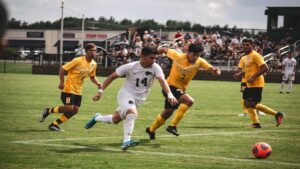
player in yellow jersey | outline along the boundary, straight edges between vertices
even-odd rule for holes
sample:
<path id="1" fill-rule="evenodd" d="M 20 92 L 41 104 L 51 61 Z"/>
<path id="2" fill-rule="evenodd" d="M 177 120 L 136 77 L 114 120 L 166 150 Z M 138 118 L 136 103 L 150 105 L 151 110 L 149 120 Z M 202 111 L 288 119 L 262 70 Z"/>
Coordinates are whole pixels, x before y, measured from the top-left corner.
<path id="1" fill-rule="evenodd" d="M 246 106 L 245 108 L 244 99 L 245 99 L 244 92 L 247 86 L 246 79 L 243 77 L 242 76 L 241 85 L 240 92 L 242 92 L 242 99 L 241 104 L 242 102 L 242 109 L 243 113 L 237 115 L 240 116 L 246 116 L 248 115 L 247 110 Z M 261 116 L 263 116 L 266 114 L 260 111 L 257 111 L 257 114 Z M 241 69 L 242 65 L 239 65 L 239 70 L 241 71 L 242 69 L 242 67 Z M 241 60 L 240 63 L 240 64 L 244 62 L 244 61 Z M 246 57 L 242 58 L 241 59 L 246 59 L 244 58 Z"/>
<path id="2" fill-rule="evenodd" d="M 152 125 L 145 130 L 149 135 L 151 140 L 155 139 L 155 132 L 158 128 L 164 124 L 167 119 L 171 116 L 177 108 L 175 115 L 171 121 L 171 124 L 167 127 L 167 131 L 174 135 L 178 136 L 177 125 L 183 117 L 185 113 L 194 103 L 194 99 L 186 93 L 186 89 L 188 85 L 193 78 L 201 68 L 211 73 L 216 75 L 220 75 L 221 71 L 208 63 L 207 61 L 200 57 L 200 53 L 203 51 L 203 47 L 198 44 L 190 44 L 187 53 L 180 53 L 175 50 L 166 48 L 157 48 L 159 54 L 166 53 L 169 58 L 173 60 L 172 67 L 169 75 L 167 79 L 168 84 L 170 87 L 171 91 L 179 103 L 174 106 L 170 105 L 167 99 L 167 95 L 164 91 L 163 94 L 166 98 L 165 103 L 165 108 L 162 113 L 158 115 Z"/>
<path id="3" fill-rule="evenodd" d="M 265 62 L 262 56 L 253 50 L 253 43 L 252 39 L 247 38 L 242 41 L 243 49 L 246 55 L 241 58 L 239 65 L 240 71 L 233 76 L 238 77 L 244 76 L 246 83 L 246 87 L 244 93 L 244 103 L 248 113 L 253 123 L 248 127 L 255 128 L 261 128 L 261 126 L 257 116 L 256 110 L 258 110 L 271 115 L 275 116 L 276 121 L 278 127 L 282 122 L 284 114 L 280 112 L 276 112 L 276 111 L 260 103 L 261 102 L 262 92 L 264 85 L 264 78 L 263 74 L 268 71 L 268 67 Z"/>
<path id="4" fill-rule="evenodd" d="M 77 113 L 78 113 L 81 104 L 82 96 L 82 86 L 85 78 L 89 77 L 92 82 L 100 89 L 101 85 L 96 78 L 96 70 L 97 64 L 93 59 L 96 54 L 97 50 L 95 44 L 87 44 L 85 48 L 86 55 L 74 58 L 73 60 L 67 63 L 60 68 L 59 73 L 60 82 L 58 88 L 62 90 L 61 95 L 61 99 L 64 105 L 62 106 L 58 106 L 51 108 L 45 108 L 40 117 L 39 121 L 42 122 L 46 119 L 49 114 L 54 113 L 60 113 L 62 114 L 59 119 L 56 120 L 51 123 L 48 128 L 52 131 L 61 131 L 59 124 L 63 123 L 69 119 Z M 64 78 L 65 72 L 68 72 L 66 81 Z"/>

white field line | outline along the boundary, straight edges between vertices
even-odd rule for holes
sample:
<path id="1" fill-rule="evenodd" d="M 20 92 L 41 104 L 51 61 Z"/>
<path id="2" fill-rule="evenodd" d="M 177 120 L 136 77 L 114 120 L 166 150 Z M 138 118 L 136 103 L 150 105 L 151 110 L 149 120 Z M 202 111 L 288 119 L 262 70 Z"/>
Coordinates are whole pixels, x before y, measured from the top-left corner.
<path id="1" fill-rule="evenodd" d="M 47 142 L 64 141 L 85 140 L 89 140 L 93 139 L 94 140 L 103 139 L 122 138 L 120 137 L 88 137 L 84 138 L 75 138 L 53 139 L 41 140 L 13 141 L 12 143 L 20 144 L 33 145 L 45 146 L 56 147 L 72 148 L 81 149 L 93 149 L 105 151 L 120 152 L 122 152 L 122 150 L 114 148 L 108 147 L 100 147 L 82 146 L 72 145 L 60 144 L 56 144 L 44 143 Z M 180 157 L 197 158 L 217 160 L 230 161 L 245 162 L 249 162 L 254 163 L 253 159 L 245 159 L 231 158 L 216 156 L 209 156 L 190 154 L 175 153 L 167 152 L 168 153 L 160 152 L 144 151 L 128 150 L 127 152 L 135 154 L 139 154 L 154 155 L 172 157 Z M 181 134 L 180 137 L 195 137 L 202 136 L 219 135 L 228 136 L 244 134 L 248 134 L 268 132 L 299 132 L 299 130 L 255 130 L 257 131 L 253 131 L 221 132 L 202 133 L 186 134 Z M 262 163 L 282 165 L 289 166 L 295 166 L 299 167 L 300 163 L 296 163 L 282 162 L 281 161 L 275 162 L 264 160 L 255 160 L 255 163 Z M 173 137 L 175 136 L 167 135 L 162 135 L 157 139 L 162 138 L 168 138 Z M 147 138 L 149 137 L 143 136 L 134 136 L 137 138 Z"/>
<path id="2" fill-rule="evenodd" d="M 249 131 L 242 131 L 230 132 L 232 131 L 224 132 L 220 132 L 202 133 L 196 133 L 186 134 L 182 134 L 178 137 L 193 137 L 204 136 L 219 135 L 228 136 L 244 134 L 262 133 L 275 132 L 299 132 L 299 130 L 253 130 Z M 54 139 L 36 140 L 17 141 L 12 141 L 15 143 L 20 143 L 20 144 L 24 143 L 28 143 L 47 142 L 65 141 L 84 140 L 91 140 L 110 139 L 120 139 L 123 137 L 121 136 L 108 136 L 106 137 L 92 137 L 76 138 L 72 138 Z M 174 136 L 169 134 L 167 135 L 159 135 L 158 134 L 157 139 L 164 138 L 172 138 L 176 136 Z M 146 139 L 150 137 L 148 136 L 132 136 L 135 138 L 139 138 Z"/>

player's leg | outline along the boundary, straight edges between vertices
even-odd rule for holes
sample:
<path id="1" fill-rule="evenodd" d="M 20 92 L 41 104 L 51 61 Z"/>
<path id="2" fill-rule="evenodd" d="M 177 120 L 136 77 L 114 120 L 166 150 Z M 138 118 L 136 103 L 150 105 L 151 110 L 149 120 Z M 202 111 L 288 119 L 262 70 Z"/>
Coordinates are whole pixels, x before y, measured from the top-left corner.
<path id="1" fill-rule="evenodd" d="M 248 112 L 247 114 L 247 109 L 244 102 L 245 102 L 243 98 L 241 101 L 242 107 L 242 111 L 243 113 L 237 115 L 242 117 L 243 116 L 247 116 Z"/>
<path id="2" fill-rule="evenodd" d="M 78 113 L 81 104 L 82 96 L 80 95 L 76 95 L 68 93 L 63 93 L 62 91 L 61 95 L 61 99 L 64 104 L 64 106 L 59 106 L 58 108 L 58 112 L 62 114 L 59 119 L 56 120 L 51 123 L 48 128 L 53 131 L 60 131 L 59 125 L 65 122 L 69 119 L 73 117 L 74 115 Z"/>
<path id="3" fill-rule="evenodd" d="M 188 108 L 192 106 L 194 101 L 193 98 L 180 89 L 177 88 L 173 86 L 170 86 L 170 89 L 177 100 L 178 100 L 179 104 L 179 105 L 172 106 L 167 102 L 167 98 L 165 107 L 166 109 L 168 108 L 177 109 L 175 114 L 166 130 L 170 133 L 177 136 L 179 135 L 177 130 L 177 126 L 179 122 L 180 122 Z M 166 93 L 163 92 L 163 93 L 166 98 Z M 173 111 L 172 112 L 173 114 Z"/>
<path id="4" fill-rule="evenodd" d="M 168 109 L 164 109 L 164 110 L 161 114 L 157 115 L 156 119 L 154 121 L 146 130 L 146 131 L 148 134 L 151 140 L 155 139 L 155 131 L 164 124 L 165 124 L 165 121 L 173 114 L 174 110 L 175 109 L 169 108 Z"/>
<path id="5" fill-rule="evenodd" d="M 177 110 L 176 111 L 175 115 L 171 121 L 170 126 L 177 126 L 179 122 L 180 122 L 184 115 L 187 110 L 193 105 L 194 101 L 194 99 L 190 96 L 187 94 L 185 94 L 181 96 L 178 101 L 180 102 L 180 104 Z"/>
<path id="6" fill-rule="evenodd" d="M 280 93 L 283 93 L 284 91 L 284 87 L 285 83 L 289 82 L 287 81 L 288 79 L 287 75 L 285 73 L 282 78 L 281 88 L 280 89 Z"/>
<path id="7" fill-rule="evenodd" d="M 290 75 L 288 80 L 288 84 L 287 93 L 289 94 L 290 93 L 292 89 L 292 85 L 294 80 L 294 75 Z"/>
<path id="8" fill-rule="evenodd" d="M 124 130 L 123 128 L 124 133 L 124 137 L 123 142 L 121 148 L 123 150 L 127 150 L 128 148 L 129 147 L 138 145 L 138 142 L 132 140 L 131 138 L 134 128 L 135 121 L 137 118 L 137 110 L 135 109 L 128 109 L 126 113 L 126 118 L 124 120 Z"/>
<path id="9" fill-rule="evenodd" d="M 255 105 L 260 101 L 261 97 L 261 90 L 256 88 L 246 88 L 244 92 L 245 105 L 247 109 L 247 111 L 251 119 L 252 123 L 252 124 L 246 127 L 255 128 L 261 128 L 260 123 L 258 118 L 256 108 L 255 110 Z"/>

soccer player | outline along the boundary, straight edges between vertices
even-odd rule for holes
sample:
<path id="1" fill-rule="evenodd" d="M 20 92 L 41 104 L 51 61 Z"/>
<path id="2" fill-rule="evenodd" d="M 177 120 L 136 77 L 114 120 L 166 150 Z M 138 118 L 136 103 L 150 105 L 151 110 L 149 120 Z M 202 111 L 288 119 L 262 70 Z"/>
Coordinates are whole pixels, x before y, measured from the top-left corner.
<path id="1" fill-rule="evenodd" d="M 59 125 L 63 123 L 69 119 L 73 116 L 78 113 L 81 104 L 82 98 L 82 86 L 85 78 L 89 77 L 92 82 L 97 85 L 98 89 L 102 86 L 96 78 L 96 72 L 97 64 L 93 59 L 96 54 L 97 50 L 95 44 L 86 44 L 85 49 L 86 55 L 74 58 L 73 60 L 67 63 L 60 68 L 59 73 L 60 82 L 58 88 L 62 90 L 61 95 L 61 100 L 64 105 L 62 106 L 58 106 L 51 108 L 45 108 L 40 117 L 39 121 L 42 122 L 46 119 L 49 114 L 54 113 L 61 113 L 60 118 L 54 121 L 49 125 L 48 129 L 52 131 L 62 131 L 59 126 Z M 65 72 L 68 72 L 66 81 L 64 78 Z"/>
<path id="2" fill-rule="evenodd" d="M 158 48 L 158 53 L 166 53 L 169 58 L 173 60 L 172 68 L 169 75 L 167 79 L 168 84 L 170 87 L 171 91 L 176 98 L 180 104 L 172 105 L 167 102 L 167 95 L 163 90 L 163 94 L 166 98 L 164 109 L 161 114 L 158 115 L 152 125 L 145 130 L 149 135 L 151 140 L 155 139 L 155 132 L 158 128 L 164 124 L 167 119 L 171 116 L 177 108 L 175 115 L 171 121 L 170 125 L 165 129 L 172 134 L 178 136 L 177 126 L 183 117 L 185 113 L 193 104 L 194 100 L 191 96 L 186 93 L 186 89 L 188 85 L 193 78 L 201 68 L 211 73 L 216 75 L 220 75 L 221 71 L 208 63 L 207 61 L 200 57 L 200 53 L 203 51 L 203 47 L 199 44 L 189 44 L 187 53 L 180 53 L 173 49 L 163 48 Z"/>
<path id="3" fill-rule="evenodd" d="M 288 53 L 288 57 L 285 58 L 282 63 L 282 74 L 283 74 L 281 86 L 280 91 L 280 93 L 283 93 L 284 89 L 284 85 L 285 83 L 289 85 L 288 86 L 286 92 L 288 95 L 291 92 L 292 88 L 292 84 L 295 79 L 295 75 L 297 62 L 293 57 L 292 55 L 292 51 L 289 51 Z"/>
<path id="4" fill-rule="evenodd" d="M 155 48 L 147 47 L 143 47 L 141 54 L 140 61 L 136 61 L 128 64 L 123 65 L 117 68 L 110 76 L 106 78 L 101 87 L 92 100 L 96 101 L 100 99 L 105 90 L 110 84 L 113 81 L 117 78 L 122 76 L 126 76 L 126 80 L 123 86 L 119 91 L 117 98 L 119 106 L 115 111 L 113 115 L 103 115 L 96 113 L 94 117 L 86 124 L 85 128 L 88 129 L 94 126 L 96 122 L 111 123 L 117 124 L 124 119 L 124 139 L 121 148 L 122 150 L 126 150 L 130 147 L 138 144 L 138 142 L 131 140 L 132 132 L 133 134 L 134 124 L 138 114 L 137 108 L 145 101 L 150 91 L 150 89 L 156 77 L 157 78 L 164 92 L 166 93 L 168 102 L 170 105 L 174 105 L 178 103 L 176 99 L 171 92 L 161 68 L 155 61 L 157 52 Z"/>
<path id="5" fill-rule="evenodd" d="M 245 103 L 244 98 L 245 98 L 244 93 L 245 89 L 247 85 L 245 77 L 243 76 L 241 81 L 241 85 L 240 92 L 242 92 L 242 103 L 241 101 L 242 105 L 242 109 L 243 113 L 237 115 L 240 116 L 248 116 L 247 109 L 245 106 L 244 101 Z M 261 116 L 265 116 L 265 113 L 261 112 L 262 111 L 257 111 L 257 114 Z M 241 72 L 241 68 L 240 67 L 243 65 L 239 65 L 239 72 L 240 70 Z M 243 63 L 243 61 L 240 61 L 240 63 Z M 246 58 L 242 58 L 240 59 L 244 59 Z"/>
<path id="6" fill-rule="evenodd" d="M 262 93 L 264 85 L 264 78 L 263 74 L 268 71 L 268 67 L 265 62 L 262 56 L 255 51 L 254 51 L 252 47 L 253 43 L 252 39 L 247 38 L 242 41 L 243 49 L 246 55 L 241 58 L 239 65 L 240 71 L 233 76 L 238 77 L 244 76 L 247 82 L 246 87 L 244 93 L 244 98 L 245 102 L 244 103 L 247 109 L 248 114 L 249 114 L 253 124 L 247 127 L 254 128 L 261 128 L 261 126 L 257 116 L 256 109 L 270 115 L 272 115 L 275 117 L 278 127 L 282 123 L 284 114 L 276 111 L 260 103 L 261 101 Z"/>

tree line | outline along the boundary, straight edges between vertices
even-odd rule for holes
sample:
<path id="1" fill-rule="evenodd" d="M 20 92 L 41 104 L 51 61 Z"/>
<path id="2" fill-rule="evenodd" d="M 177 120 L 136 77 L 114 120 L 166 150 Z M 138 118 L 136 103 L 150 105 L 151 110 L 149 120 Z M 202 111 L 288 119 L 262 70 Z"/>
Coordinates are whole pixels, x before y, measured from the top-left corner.
<path id="1" fill-rule="evenodd" d="M 218 25 L 209 26 L 205 26 L 198 23 L 193 24 L 189 21 L 167 20 L 165 24 L 159 23 L 152 19 L 147 19 L 143 20 L 141 19 L 134 21 L 126 18 L 120 21 L 115 20 L 115 18 L 111 16 L 112 17 L 106 18 L 101 16 L 97 19 L 93 18 L 85 18 L 84 23 L 85 21 L 85 30 L 126 30 L 130 27 L 146 28 L 150 28 L 156 30 L 162 29 L 172 31 L 180 30 L 182 29 L 186 31 L 191 31 L 204 32 L 204 30 L 211 32 L 212 31 L 228 31 L 237 32 L 242 31 L 235 26 L 231 27 L 231 28 L 227 25 L 222 26 Z M 53 22 L 49 21 L 38 21 L 30 24 L 25 21 L 18 20 L 14 18 L 11 18 L 8 23 L 8 27 L 11 29 L 60 29 L 61 25 L 61 19 L 57 20 Z M 64 29 L 80 30 L 82 27 L 82 18 L 72 17 L 64 17 Z"/>

